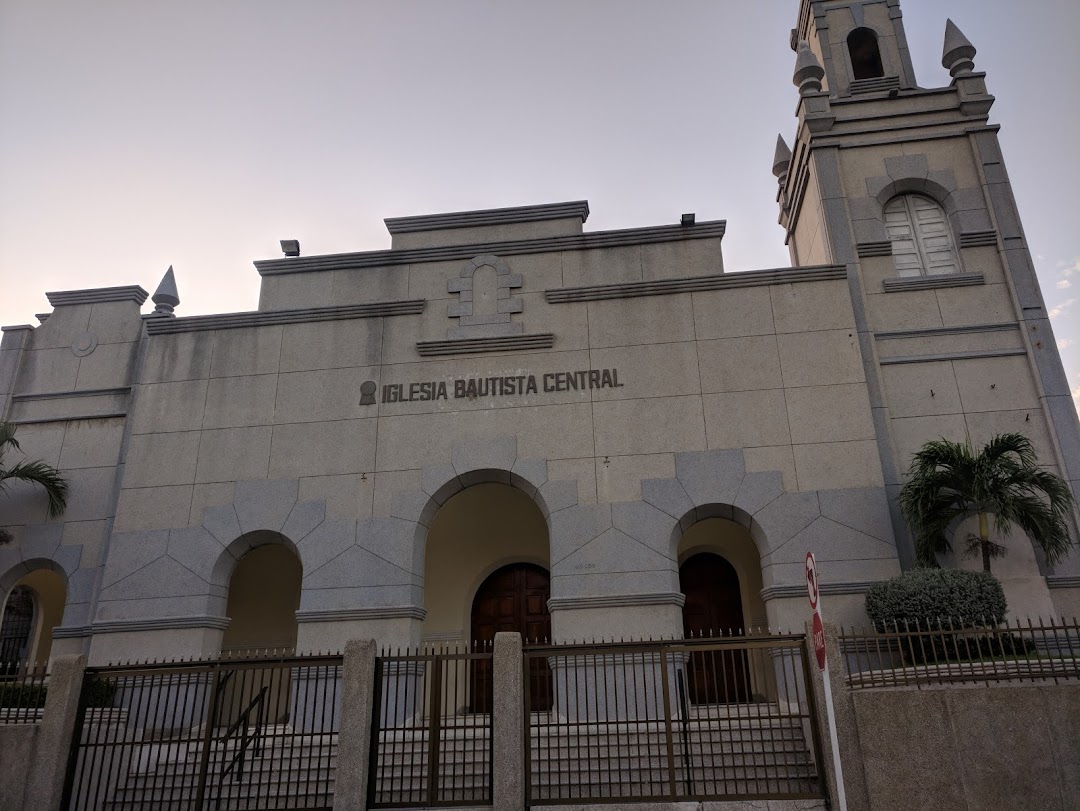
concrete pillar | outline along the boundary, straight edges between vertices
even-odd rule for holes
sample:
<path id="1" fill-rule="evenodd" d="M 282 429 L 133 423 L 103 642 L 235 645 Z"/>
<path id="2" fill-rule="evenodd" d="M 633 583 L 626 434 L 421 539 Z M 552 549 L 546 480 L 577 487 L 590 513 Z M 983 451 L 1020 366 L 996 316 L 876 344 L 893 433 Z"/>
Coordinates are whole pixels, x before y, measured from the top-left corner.
<path id="1" fill-rule="evenodd" d="M 366 811 L 375 672 L 376 644 L 375 640 L 353 640 L 346 642 L 342 672 L 342 693 L 333 811 Z"/>
<path id="2" fill-rule="evenodd" d="M 64 784 L 87 660 L 86 655 L 56 656 L 52 661 L 47 696 L 37 741 L 36 755 L 25 801 L 25 808 L 44 809 L 60 809 Z"/>
<path id="3" fill-rule="evenodd" d="M 524 759 L 524 740 L 523 661 L 521 636 L 515 632 L 498 632 L 495 637 L 493 652 L 493 801 L 494 811 L 525 811 L 524 771 L 526 766 Z"/>
<path id="4" fill-rule="evenodd" d="M 826 621 L 823 625 L 825 634 L 827 665 L 829 671 L 836 722 L 838 742 L 843 769 L 846 798 L 849 811 L 868 811 L 870 806 L 851 691 L 846 682 L 848 671 L 839 643 L 839 626 Z M 807 623 L 806 643 L 813 676 L 815 701 L 819 724 L 821 744 L 820 762 L 826 781 L 831 802 L 835 805 L 837 796 L 824 691 L 824 680 L 815 660 L 812 630 Z"/>

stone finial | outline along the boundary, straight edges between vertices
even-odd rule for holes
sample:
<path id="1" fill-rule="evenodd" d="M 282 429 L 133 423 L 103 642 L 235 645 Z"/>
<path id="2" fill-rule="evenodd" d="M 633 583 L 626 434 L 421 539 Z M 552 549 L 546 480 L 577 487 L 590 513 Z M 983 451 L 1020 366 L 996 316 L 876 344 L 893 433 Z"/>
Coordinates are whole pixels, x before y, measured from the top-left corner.
<path id="1" fill-rule="evenodd" d="M 784 140 L 782 135 L 778 134 L 776 146 L 773 159 L 772 173 L 782 182 L 788 171 L 792 155 L 790 149 Z"/>
<path id="2" fill-rule="evenodd" d="M 155 305 L 152 315 L 164 317 L 174 317 L 174 308 L 180 303 L 173 268 L 171 264 L 151 298 Z"/>
<path id="3" fill-rule="evenodd" d="M 973 58 L 976 54 L 976 49 L 951 19 L 947 19 L 943 49 L 942 64 L 950 73 L 952 77 L 971 72 L 974 68 Z"/>
<path id="4" fill-rule="evenodd" d="M 821 79 L 825 76 L 825 72 L 806 40 L 800 40 L 795 69 L 793 77 L 793 82 L 799 89 L 800 94 L 821 91 L 822 87 Z"/>

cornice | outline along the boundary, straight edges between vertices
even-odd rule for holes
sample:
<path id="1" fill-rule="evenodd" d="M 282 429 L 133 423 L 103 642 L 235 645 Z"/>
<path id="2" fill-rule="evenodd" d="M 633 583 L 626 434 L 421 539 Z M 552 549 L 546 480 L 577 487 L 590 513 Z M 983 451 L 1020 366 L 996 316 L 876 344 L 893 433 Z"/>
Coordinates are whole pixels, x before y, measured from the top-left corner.
<path id="1" fill-rule="evenodd" d="M 388 231 L 391 235 L 437 230 L 471 227 L 492 226 L 557 219 L 578 218 L 585 223 L 589 214 L 588 200 L 580 200 L 548 204 L 457 212 L 390 218 L 383 219 Z"/>
<path id="2" fill-rule="evenodd" d="M 74 305 L 113 302 L 132 301 L 140 305 L 145 302 L 149 293 L 138 285 L 49 292 L 45 295 L 53 307 L 65 305 Z"/>
<path id="3" fill-rule="evenodd" d="M 728 289 L 769 285 L 838 280 L 847 278 L 846 267 L 841 265 L 818 266 L 762 270 L 719 274 L 705 276 L 623 283 L 583 287 L 550 289 L 545 291 L 545 299 L 550 303 L 557 303 L 626 298 Z"/>
<path id="4" fill-rule="evenodd" d="M 709 238 L 722 238 L 726 229 L 726 221 L 699 222 L 689 227 L 680 224 L 631 229 L 625 229 L 527 239 L 427 248 L 389 250 L 263 260 L 254 263 L 260 275 L 267 276 L 318 271 L 359 269 L 438 261 L 467 260 L 482 254 L 492 254 L 502 256 L 626 246 Z"/>
<path id="5" fill-rule="evenodd" d="M 147 333 L 151 335 L 264 326 L 284 324 L 421 314 L 424 310 L 425 299 L 414 299 L 288 310 L 242 312 L 180 318 L 147 318 L 145 322 Z"/>

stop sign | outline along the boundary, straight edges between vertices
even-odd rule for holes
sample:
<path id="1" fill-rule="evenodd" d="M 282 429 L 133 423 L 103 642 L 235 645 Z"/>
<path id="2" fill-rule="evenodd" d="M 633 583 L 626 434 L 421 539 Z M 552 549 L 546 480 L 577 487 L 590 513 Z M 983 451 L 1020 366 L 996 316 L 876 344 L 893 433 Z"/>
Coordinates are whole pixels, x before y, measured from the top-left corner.
<path id="1" fill-rule="evenodd" d="M 815 652 L 818 665 L 820 670 L 824 670 L 826 665 L 826 656 L 825 639 L 823 625 L 819 613 L 815 610 L 813 614 L 812 631 Z"/>

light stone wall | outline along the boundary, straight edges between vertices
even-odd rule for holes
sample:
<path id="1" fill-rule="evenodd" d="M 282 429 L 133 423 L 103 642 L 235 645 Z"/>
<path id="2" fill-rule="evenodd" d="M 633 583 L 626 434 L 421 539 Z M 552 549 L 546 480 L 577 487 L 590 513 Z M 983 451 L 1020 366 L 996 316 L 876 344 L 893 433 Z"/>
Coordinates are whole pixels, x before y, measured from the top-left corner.
<path id="1" fill-rule="evenodd" d="M 270 538 L 293 549 L 302 567 L 297 646 L 335 649 L 357 634 L 393 645 L 466 634 L 471 595 L 485 571 L 516 556 L 550 566 L 554 637 L 673 635 L 681 630 L 678 561 L 685 535 L 704 519 L 723 519 L 740 528 L 726 550 L 739 562 L 749 622 L 798 627 L 802 613 L 803 558 L 815 551 L 836 621 L 860 624 L 866 586 L 899 571 L 904 530 L 889 510 L 911 453 L 932 435 L 982 442 L 1001 430 L 1025 431 L 1051 468 L 1069 441 L 1043 393 L 1049 360 L 1031 360 L 1033 341 L 1017 310 L 1017 276 L 993 246 L 959 247 L 962 270 L 978 283 L 891 292 L 892 257 L 857 257 L 856 245 L 882 241 L 881 200 L 898 188 L 940 194 L 957 236 L 998 228 L 984 161 L 945 137 L 900 150 L 872 139 L 836 114 L 849 136 L 842 147 L 803 150 L 789 182 L 801 184 L 800 202 L 781 216 L 799 264 L 843 263 L 850 278 L 811 269 L 743 282 L 723 272 L 719 235 L 692 239 L 693 231 L 621 239 L 618 244 L 500 255 L 514 288 L 509 325 L 525 336 L 553 335 L 530 346 L 448 347 L 422 357 L 417 342 L 447 342 L 472 294 L 458 283 L 470 259 L 452 258 L 462 241 L 561 238 L 562 221 L 455 230 L 448 248 L 373 267 L 303 258 L 292 273 L 281 263 L 263 278 L 262 321 L 175 322 L 176 330 L 143 330 L 132 301 L 59 305 L 41 328 L 5 332 L 0 379 L 10 414 L 50 419 L 21 427 L 27 453 L 61 467 L 75 482 L 73 503 L 62 521 L 45 521 L 41 498 L 19 491 L 5 517 L 18 542 L 0 552 L 5 585 L 46 560 L 70 579 L 61 639 L 94 638 L 93 661 L 120 656 L 146 636 L 195 656 L 228 640 L 229 576 L 245 552 Z M 505 544 L 492 533 L 432 548 L 442 504 L 463 488 L 492 483 L 512 486 L 534 502 L 544 520 Z M 455 398 L 454 380 L 551 374 L 586 369 L 617 369 L 619 387 Z M 1017 610 L 1053 610 L 1040 566 L 1021 540 L 999 570 Z M 304 312 L 304 308 L 422 299 L 416 314 Z M 383 385 L 448 384 L 449 399 L 382 402 Z M 451 237 L 431 230 L 395 239 L 396 250 L 426 246 Z M 71 348 L 93 321 L 99 346 L 81 358 Z M 483 508 L 487 527 L 514 523 L 494 501 Z M 47 384 L 92 395 L 32 398 Z M 376 382 L 376 403 L 361 405 L 361 385 Z M 940 93 L 925 102 L 947 119 L 948 102 Z M 609 285 L 590 296 L 567 288 Z"/>

